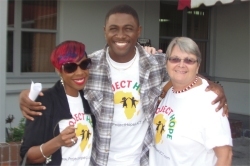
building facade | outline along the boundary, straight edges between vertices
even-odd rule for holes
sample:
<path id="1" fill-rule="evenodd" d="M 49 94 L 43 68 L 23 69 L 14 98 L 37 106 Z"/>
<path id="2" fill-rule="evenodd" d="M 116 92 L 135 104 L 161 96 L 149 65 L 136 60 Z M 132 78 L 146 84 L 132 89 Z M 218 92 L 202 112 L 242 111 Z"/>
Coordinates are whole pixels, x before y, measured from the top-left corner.
<path id="1" fill-rule="evenodd" d="M 125 3 L 130 5 L 137 10 L 142 28 L 141 38 L 150 39 L 152 47 L 165 49 L 169 41 L 176 36 L 187 36 L 192 38 L 198 43 L 203 55 L 203 59 L 202 68 L 200 72 L 207 77 L 220 83 L 224 88 L 227 98 L 230 112 L 240 114 L 246 116 L 250 116 L 250 104 L 249 100 L 250 88 L 250 41 L 250 5 L 249 1 L 244 1 L 236 0 L 226 4 L 217 3 L 210 6 L 201 5 L 197 8 L 192 9 L 186 8 L 178 10 L 178 0 L 169 1 L 165 0 L 120 1 L 85 1 L 73 0 L 69 1 L 65 0 L 53 1 L 49 4 L 30 3 L 29 1 L 9 0 L 2 0 L 0 3 L 0 19 L 2 24 L 0 27 L 1 47 L 0 51 L 1 63 L 0 93 L 1 97 L 0 104 L 0 132 L 5 134 L 5 119 L 10 115 L 14 115 L 13 127 L 17 125 L 22 116 L 19 106 L 19 93 L 24 89 L 29 89 L 31 81 L 43 83 L 43 89 L 52 86 L 58 77 L 49 64 L 49 60 L 50 52 L 54 46 L 65 40 L 75 40 L 85 43 L 87 50 L 87 54 L 102 48 L 106 45 L 103 30 L 105 14 L 113 5 Z M 5 142 L 5 135 L 0 134 L 0 142 Z"/>

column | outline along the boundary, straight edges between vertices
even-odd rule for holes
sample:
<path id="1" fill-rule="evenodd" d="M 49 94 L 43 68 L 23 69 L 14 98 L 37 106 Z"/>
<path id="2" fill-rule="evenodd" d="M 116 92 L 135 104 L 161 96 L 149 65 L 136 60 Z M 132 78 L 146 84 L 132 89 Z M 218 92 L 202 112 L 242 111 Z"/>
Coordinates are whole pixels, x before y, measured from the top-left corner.
<path id="1" fill-rule="evenodd" d="M 0 29 L 0 71 L 0 143 L 3 142 L 5 142 L 5 110 L 6 92 L 6 56 L 7 38 L 7 0 L 1 0 L 0 3 L 0 24 L 1 22 Z"/>

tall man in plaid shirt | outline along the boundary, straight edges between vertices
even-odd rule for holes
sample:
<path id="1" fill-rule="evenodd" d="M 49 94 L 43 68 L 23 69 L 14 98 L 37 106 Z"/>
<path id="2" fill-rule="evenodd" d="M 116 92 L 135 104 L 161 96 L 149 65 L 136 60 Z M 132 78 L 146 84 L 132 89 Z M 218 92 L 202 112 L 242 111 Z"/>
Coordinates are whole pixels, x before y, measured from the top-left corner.
<path id="1" fill-rule="evenodd" d="M 92 111 L 96 119 L 96 123 L 94 131 L 94 141 L 91 160 L 91 165 L 96 166 L 148 166 L 148 147 L 153 144 L 153 133 L 150 125 L 154 116 L 157 101 L 162 89 L 160 85 L 168 79 L 165 66 L 165 56 L 161 54 L 150 56 L 137 42 L 138 37 L 140 36 L 141 30 L 137 13 L 134 9 L 127 5 L 119 5 L 109 10 L 106 16 L 104 30 L 107 43 L 104 49 L 95 52 L 88 56 L 92 61 L 92 66 L 89 72 L 89 79 L 84 89 L 84 96 L 88 101 Z M 45 109 L 39 103 L 35 103 L 27 99 L 27 91 L 20 94 L 20 107 L 25 117 L 31 119 L 30 115 L 39 115 L 28 109 L 40 110 Z M 217 88 L 217 93 L 221 94 L 215 101 L 221 100 L 222 104 L 226 100 L 224 95 L 223 90 Z"/>
<path id="2" fill-rule="evenodd" d="M 158 98 L 161 93 L 161 83 L 167 80 L 164 55 L 160 55 L 150 56 L 137 42 L 138 37 L 140 36 L 141 30 L 137 13 L 134 9 L 127 5 L 118 5 L 110 10 L 106 16 L 104 29 L 107 46 L 103 49 L 95 52 L 89 56 L 92 61 L 92 66 L 89 78 L 84 90 L 85 97 L 89 103 L 96 120 L 94 144 L 92 151 L 92 157 L 91 161 L 94 166 L 114 165 L 133 166 L 148 165 L 148 160 L 146 154 L 148 146 L 153 143 L 153 138 L 151 128 L 149 127 L 155 112 Z"/>

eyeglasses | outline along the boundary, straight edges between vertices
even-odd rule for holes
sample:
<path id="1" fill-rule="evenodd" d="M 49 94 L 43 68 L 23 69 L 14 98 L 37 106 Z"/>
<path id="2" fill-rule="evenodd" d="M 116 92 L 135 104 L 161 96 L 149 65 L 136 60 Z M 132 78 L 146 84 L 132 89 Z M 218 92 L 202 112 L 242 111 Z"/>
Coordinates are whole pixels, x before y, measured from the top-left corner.
<path id="1" fill-rule="evenodd" d="M 181 59 L 177 57 L 171 57 L 167 58 L 168 61 L 172 63 L 179 63 L 183 60 L 184 63 L 190 65 L 194 64 L 195 63 L 199 61 L 197 60 L 191 59 L 189 58 Z"/>
<path id="2" fill-rule="evenodd" d="M 91 64 L 91 60 L 92 59 L 88 58 L 84 60 L 79 64 L 73 63 L 72 62 L 66 63 L 62 65 L 63 70 L 68 73 L 72 73 L 76 71 L 78 67 L 79 66 L 82 70 L 86 70 L 90 68 Z"/>

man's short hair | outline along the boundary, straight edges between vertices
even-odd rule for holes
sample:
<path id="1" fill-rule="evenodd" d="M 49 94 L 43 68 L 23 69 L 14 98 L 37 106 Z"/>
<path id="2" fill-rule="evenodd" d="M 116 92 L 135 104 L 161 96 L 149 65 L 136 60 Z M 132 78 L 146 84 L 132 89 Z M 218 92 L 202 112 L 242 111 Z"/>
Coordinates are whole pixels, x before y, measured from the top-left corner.
<path id="1" fill-rule="evenodd" d="M 110 15 L 118 13 L 127 14 L 132 15 L 138 24 L 138 26 L 140 25 L 139 22 L 139 18 L 137 12 L 130 6 L 125 4 L 121 4 L 121 5 L 114 6 L 114 7 L 110 9 L 106 15 L 105 19 L 105 23 L 106 25 L 108 18 L 109 20 Z"/>

